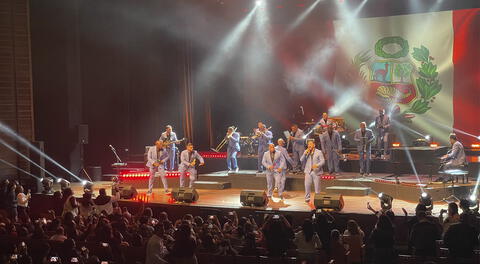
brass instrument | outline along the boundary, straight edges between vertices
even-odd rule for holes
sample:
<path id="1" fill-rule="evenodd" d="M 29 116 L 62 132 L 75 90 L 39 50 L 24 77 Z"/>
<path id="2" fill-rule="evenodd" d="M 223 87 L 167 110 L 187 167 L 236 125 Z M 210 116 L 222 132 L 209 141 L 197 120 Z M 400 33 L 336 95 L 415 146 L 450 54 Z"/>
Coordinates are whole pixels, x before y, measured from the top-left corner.
<path id="1" fill-rule="evenodd" d="M 231 136 L 231 134 L 235 133 L 237 131 L 238 127 L 234 127 L 233 132 L 229 135 L 224 137 L 222 141 L 218 144 L 216 148 L 211 148 L 211 150 L 218 153 L 226 144 Z"/>
<path id="2" fill-rule="evenodd" d="M 265 133 L 261 132 L 258 128 L 256 129 L 255 130 L 255 135 L 250 138 L 255 139 L 256 139 L 262 135 L 263 134 Z M 271 127 L 265 129 L 265 131 L 267 131 L 271 129 L 273 127 L 269 126 Z"/>

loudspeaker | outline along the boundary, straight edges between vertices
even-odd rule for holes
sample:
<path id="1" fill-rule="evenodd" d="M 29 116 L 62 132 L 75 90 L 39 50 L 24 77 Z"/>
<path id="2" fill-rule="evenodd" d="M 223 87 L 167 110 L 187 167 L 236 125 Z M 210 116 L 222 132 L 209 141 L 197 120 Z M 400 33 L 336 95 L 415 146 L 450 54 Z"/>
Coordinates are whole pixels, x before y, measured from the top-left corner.
<path id="1" fill-rule="evenodd" d="M 79 126 L 78 124 L 78 143 L 83 144 L 88 144 L 89 133 L 88 132 L 88 125 L 84 124 L 80 124 Z"/>
<path id="2" fill-rule="evenodd" d="M 315 195 L 314 200 L 314 205 L 316 209 L 331 209 L 340 211 L 342 210 L 344 206 L 344 202 L 343 197 L 341 194 L 336 194 L 324 195 L 318 194 L 320 195 Z"/>
<path id="3" fill-rule="evenodd" d="M 184 202 L 189 203 L 197 201 L 199 197 L 198 192 L 193 188 L 173 188 L 172 191 L 172 196 L 175 201 Z"/>
<path id="4" fill-rule="evenodd" d="M 240 201 L 243 206 L 252 206 L 261 207 L 266 205 L 268 201 L 266 193 L 264 190 L 242 190 L 240 196 Z"/>
<path id="5" fill-rule="evenodd" d="M 120 198 L 123 199 L 131 199 L 137 195 L 137 191 L 136 188 L 130 185 L 119 184 L 118 186 L 117 184 L 118 190 L 120 193 Z M 115 195 L 115 191 L 112 185 L 112 195 Z"/>

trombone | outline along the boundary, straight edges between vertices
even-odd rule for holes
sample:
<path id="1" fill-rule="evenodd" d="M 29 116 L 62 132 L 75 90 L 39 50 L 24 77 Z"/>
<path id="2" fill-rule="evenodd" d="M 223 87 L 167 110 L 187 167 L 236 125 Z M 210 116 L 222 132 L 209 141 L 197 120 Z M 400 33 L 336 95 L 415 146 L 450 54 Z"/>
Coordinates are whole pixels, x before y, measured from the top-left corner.
<path id="1" fill-rule="evenodd" d="M 225 136 L 222 141 L 218 144 L 216 148 L 211 148 L 211 150 L 218 153 L 226 144 L 228 141 L 230 137 L 229 136 Z M 235 133 L 238 127 L 233 127 L 233 131 L 232 134 Z"/>

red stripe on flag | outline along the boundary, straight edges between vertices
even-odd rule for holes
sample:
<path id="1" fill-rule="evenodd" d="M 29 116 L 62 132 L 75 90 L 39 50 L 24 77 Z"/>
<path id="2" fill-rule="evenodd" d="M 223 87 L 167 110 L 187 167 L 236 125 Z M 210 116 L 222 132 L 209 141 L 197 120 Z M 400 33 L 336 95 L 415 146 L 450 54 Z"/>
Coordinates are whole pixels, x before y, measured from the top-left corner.
<path id="1" fill-rule="evenodd" d="M 467 9 L 465 10 L 457 10 L 453 11 L 452 19 L 454 34 L 453 57 L 454 71 L 453 108 L 454 116 L 454 127 L 462 131 L 475 135 L 480 135 L 480 120 L 479 116 L 480 104 L 480 9 Z M 457 132 L 457 134 L 465 145 L 469 145 L 474 142 L 479 142 L 474 138 Z"/>

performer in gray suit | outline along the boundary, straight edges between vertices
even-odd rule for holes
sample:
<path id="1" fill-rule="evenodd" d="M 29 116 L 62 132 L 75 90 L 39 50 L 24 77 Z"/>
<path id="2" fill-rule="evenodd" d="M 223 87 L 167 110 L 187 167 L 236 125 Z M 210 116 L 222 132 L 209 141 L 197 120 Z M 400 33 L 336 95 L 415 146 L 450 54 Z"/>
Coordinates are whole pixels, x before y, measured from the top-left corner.
<path id="1" fill-rule="evenodd" d="M 330 174 L 334 173 L 338 176 L 340 171 L 339 166 L 339 160 L 341 153 L 342 149 L 341 138 L 339 133 L 333 129 L 333 125 L 329 124 L 326 132 L 324 132 L 320 138 L 322 152 L 325 154 L 327 161 L 328 169 Z"/>
<path id="2" fill-rule="evenodd" d="M 276 150 L 274 144 L 270 143 L 268 146 L 268 151 L 264 152 L 262 159 L 262 165 L 266 168 L 267 190 L 267 194 L 269 201 L 274 193 L 273 192 L 275 182 L 280 182 L 282 175 L 282 171 L 285 166 L 285 159 L 282 153 Z M 279 188 L 279 195 L 283 200 L 283 188 L 281 191 Z"/>
<path id="3" fill-rule="evenodd" d="M 451 144 L 452 148 L 447 152 L 447 154 L 442 157 L 442 160 L 444 164 L 443 166 L 443 170 L 455 169 L 459 169 L 463 167 L 466 163 L 466 158 L 463 145 L 462 144 L 457 138 L 456 134 L 453 133 L 449 135 L 449 140 Z"/>
<path id="4" fill-rule="evenodd" d="M 176 149 L 176 143 L 175 143 L 178 139 L 176 133 L 172 131 L 172 127 L 171 125 L 167 125 L 166 127 L 166 131 L 162 133 L 159 139 L 161 141 L 165 142 L 167 151 L 169 156 L 169 163 L 167 167 L 167 164 L 163 164 L 167 170 L 172 171 L 175 169 L 175 165 L 176 155 L 175 157 Z"/>
<path id="5" fill-rule="evenodd" d="M 189 183 L 188 188 L 192 188 L 197 176 L 197 171 L 195 167 L 198 158 L 200 163 L 199 166 L 204 166 L 204 160 L 198 152 L 194 150 L 194 147 L 192 143 L 187 143 L 187 149 L 181 152 L 181 162 L 179 166 L 180 178 L 180 187 L 185 187 L 186 175 L 188 171 L 189 175 Z"/>
<path id="6" fill-rule="evenodd" d="M 359 154 L 360 172 L 361 176 L 371 176 L 370 170 L 371 152 L 371 143 L 374 142 L 375 138 L 373 133 L 371 129 L 366 128 L 366 122 L 360 122 L 360 128 L 355 132 L 354 136 L 354 140 L 357 145 L 357 150 Z"/>
<path id="7" fill-rule="evenodd" d="M 320 194 L 320 185 L 321 181 L 320 178 L 323 173 L 322 167 L 325 163 L 323 153 L 319 150 L 315 148 L 315 144 L 314 140 L 309 140 L 307 144 L 307 149 L 304 153 L 301 158 L 301 162 L 304 163 L 305 183 L 305 202 L 308 203 L 310 202 L 310 193 L 312 182 L 314 185 L 315 194 Z"/>
<path id="8" fill-rule="evenodd" d="M 150 174 L 149 179 L 148 191 L 147 193 L 149 196 L 152 192 L 154 181 L 155 174 L 157 171 L 160 175 L 166 195 L 169 193 L 168 189 L 168 185 L 166 177 L 166 173 L 164 168 L 164 164 L 168 161 L 169 157 L 168 153 L 164 147 L 162 141 L 156 141 L 154 146 L 150 147 L 147 156 L 147 163 L 146 165 L 149 169 Z"/>
<path id="9" fill-rule="evenodd" d="M 292 166 L 294 171 L 301 171 L 301 165 L 300 158 L 303 154 L 305 150 L 305 135 L 303 130 L 299 129 L 297 124 L 293 124 L 291 127 L 291 135 L 289 139 L 292 144 L 293 163 Z"/>
<path id="10" fill-rule="evenodd" d="M 376 136 L 377 142 L 376 146 L 379 152 L 383 159 L 389 152 L 389 135 L 390 123 L 390 119 L 388 115 L 385 115 L 385 110 L 383 109 L 379 109 L 379 116 L 376 117 L 375 122 Z"/>

